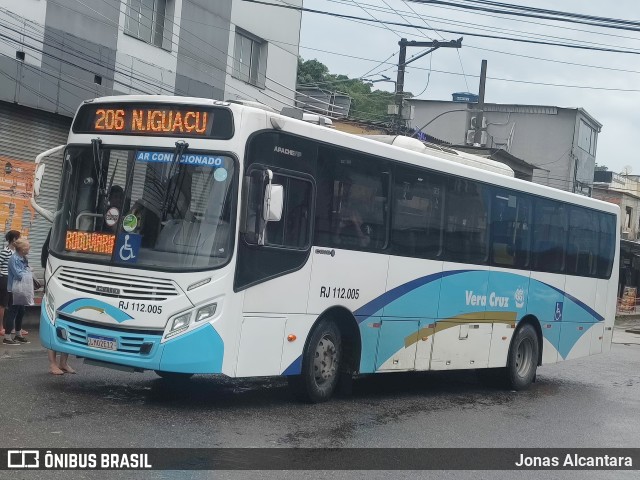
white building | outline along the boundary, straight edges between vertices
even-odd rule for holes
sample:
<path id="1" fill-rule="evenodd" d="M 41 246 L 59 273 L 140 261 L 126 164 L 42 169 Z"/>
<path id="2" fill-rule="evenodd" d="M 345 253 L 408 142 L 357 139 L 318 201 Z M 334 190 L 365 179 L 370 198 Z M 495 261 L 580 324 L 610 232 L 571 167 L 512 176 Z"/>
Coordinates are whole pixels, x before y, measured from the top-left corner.
<path id="1" fill-rule="evenodd" d="M 30 194 L 33 160 L 37 154 L 54 146 L 65 143 L 73 114 L 83 100 L 104 95 L 150 93 L 259 101 L 277 109 L 294 104 L 301 12 L 232 0 L 0 0 L 0 162 L 11 165 L 0 172 L 0 233 L 13 228 L 29 233 L 35 252 L 39 252 L 49 228 L 48 224 L 34 214 L 26 197 Z M 58 177 L 48 168 L 45 207 L 55 209 L 59 184 Z M 289 0 L 288 5 L 301 6 L 303 0 Z"/>
<path id="2" fill-rule="evenodd" d="M 502 149 L 538 168 L 534 170 L 533 181 L 545 185 L 590 196 L 592 190 L 593 176 L 596 158 L 597 137 L 603 126 L 582 108 L 566 108 L 551 106 L 485 103 L 480 145 L 487 148 Z M 429 135 L 446 141 L 454 145 L 473 145 L 477 114 L 477 104 L 456 102 L 409 99 L 408 103 L 414 107 L 414 116 L 410 126 Z"/>

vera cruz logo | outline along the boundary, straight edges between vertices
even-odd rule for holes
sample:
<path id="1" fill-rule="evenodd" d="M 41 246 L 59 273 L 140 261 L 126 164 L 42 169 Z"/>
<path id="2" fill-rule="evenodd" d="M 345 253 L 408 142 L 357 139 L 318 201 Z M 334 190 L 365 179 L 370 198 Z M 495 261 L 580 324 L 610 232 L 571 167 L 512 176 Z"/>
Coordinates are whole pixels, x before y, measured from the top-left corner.
<path id="1" fill-rule="evenodd" d="M 517 308 L 521 308 L 524 306 L 525 300 L 525 295 L 524 290 L 521 286 L 515 291 L 514 296 L 515 304 Z"/>

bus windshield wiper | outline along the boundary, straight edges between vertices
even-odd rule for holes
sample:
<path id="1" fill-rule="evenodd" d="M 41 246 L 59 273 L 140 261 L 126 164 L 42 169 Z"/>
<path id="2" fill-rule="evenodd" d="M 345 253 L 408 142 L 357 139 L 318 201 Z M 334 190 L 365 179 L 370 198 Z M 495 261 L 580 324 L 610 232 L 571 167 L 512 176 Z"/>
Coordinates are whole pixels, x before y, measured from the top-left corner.
<path id="1" fill-rule="evenodd" d="M 98 202 L 104 205 L 108 198 L 108 195 L 105 189 L 102 178 L 103 170 L 102 157 L 101 144 L 102 142 L 100 138 L 91 139 L 92 150 L 94 165 L 96 172 L 96 176 L 98 191 Z"/>
<path id="2" fill-rule="evenodd" d="M 172 186 L 171 183 L 172 177 L 179 168 L 180 159 L 188 149 L 189 144 L 182 140 L 180 140 L 175 143 L 175 148 L 168 173 L 167 180 L 167 187 L 163 203 L 161 215 L 161 221 L 166 221 L 166 215 L 169 209 L 169 204 L 172 200 L 178 185 L 174 181 Z"/>

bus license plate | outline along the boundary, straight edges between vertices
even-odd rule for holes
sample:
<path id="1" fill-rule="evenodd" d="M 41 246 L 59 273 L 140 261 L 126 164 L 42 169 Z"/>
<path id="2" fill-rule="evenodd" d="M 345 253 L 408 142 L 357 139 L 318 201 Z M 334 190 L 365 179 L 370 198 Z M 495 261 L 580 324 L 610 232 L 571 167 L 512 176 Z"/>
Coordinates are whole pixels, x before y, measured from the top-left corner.
<path id="1" fill-rule="evenodd" d="M 101 336 L 97 335 L 89 334 L 87 338 L 87 344 L 89 347 L 116 351 L 118 348 L 116 339 L 112 337 Z"/>

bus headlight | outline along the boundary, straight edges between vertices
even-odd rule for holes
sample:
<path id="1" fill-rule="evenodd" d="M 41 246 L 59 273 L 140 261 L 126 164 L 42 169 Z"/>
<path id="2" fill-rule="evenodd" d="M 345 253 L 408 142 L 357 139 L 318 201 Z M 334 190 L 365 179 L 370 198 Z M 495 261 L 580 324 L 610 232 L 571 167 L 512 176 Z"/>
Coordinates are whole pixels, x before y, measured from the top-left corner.
<path id="1" fill-rule="evenodd" d="M 51 323 L 55 323 L 55 299 L 51 292 L 48 288 L 45 293 L 45 302 L 46 312 L 48 315 Z"/>
<path id="2" fill-rule="evenodd" d="M 207 305 L 198 309 L 195 318 L 195 322 L 199 322 L 209 318 L 215 314 L 217 306 L 217 303 L 214 303 Z"/>
<path id="3" fill-rule="evenodd" d="M 173 319 L 171 327 L 169 332 L 164 338 L 169 338 L 180 333 L 188 328 L 190 322 L 190 318 L 193 312 L 188 312 L 178 316 Z"/>

